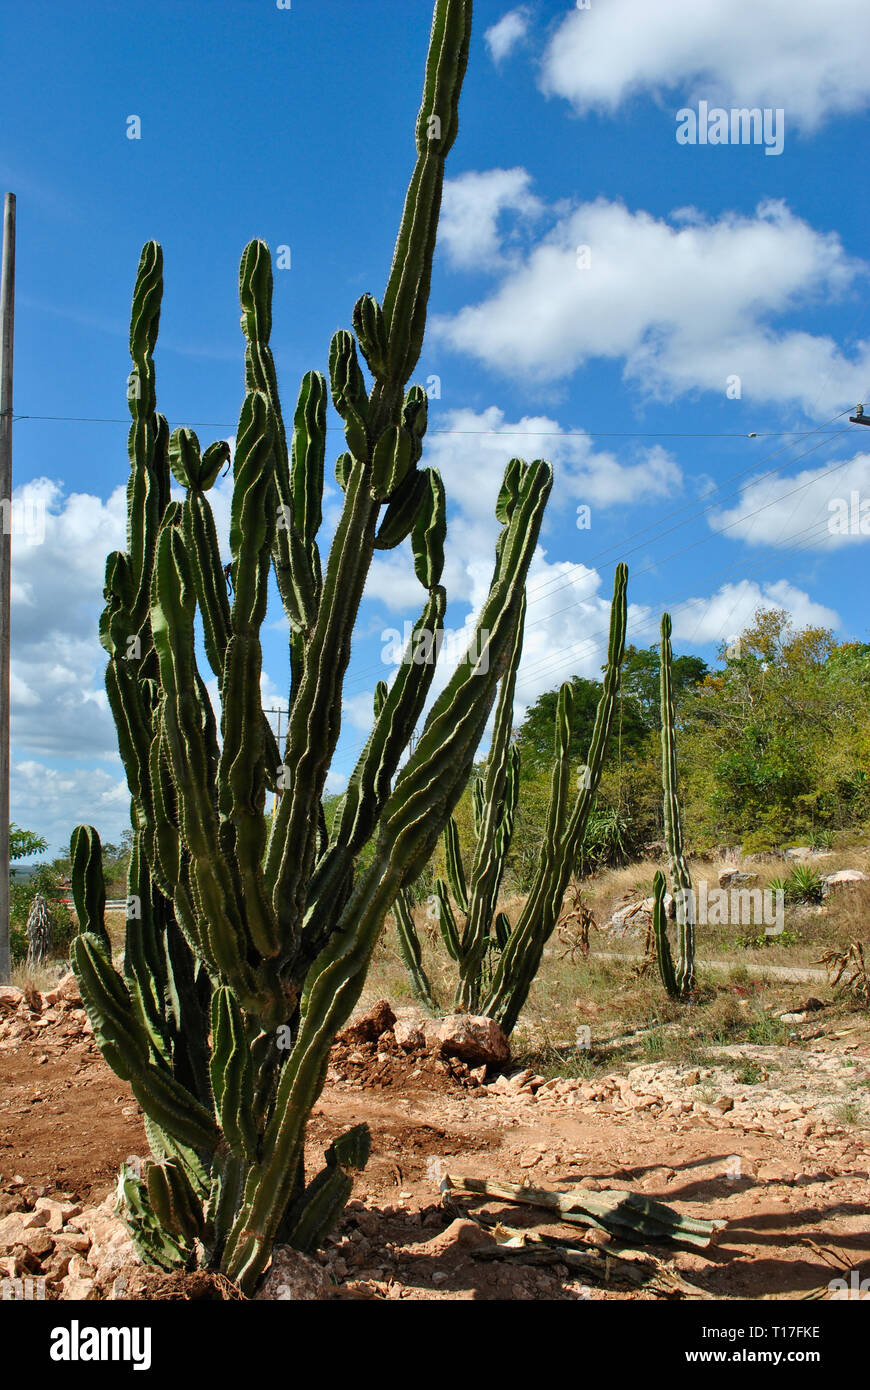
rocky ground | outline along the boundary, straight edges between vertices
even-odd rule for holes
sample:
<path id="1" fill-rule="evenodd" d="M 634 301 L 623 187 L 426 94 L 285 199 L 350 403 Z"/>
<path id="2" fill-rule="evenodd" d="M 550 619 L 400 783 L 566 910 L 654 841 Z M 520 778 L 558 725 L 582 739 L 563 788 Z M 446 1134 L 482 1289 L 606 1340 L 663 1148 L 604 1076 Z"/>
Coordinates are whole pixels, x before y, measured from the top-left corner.
<path id="1" fill-rule="evenodd" d="M 633 1297 L 793 1298 L 828 1290 L 831 1278 L 870 1273 L 870 1131 L 870 1028 L 856 1014 L 854 1025 L 809 1029 L 787 1046 L 722 1046 L 703 1067 L 651 1063 L 585 1080 L 473 1065 L 408 1010 L 397 1019 L 383 1006 L 336 1045 L 327 1085 L 309 1126 L 309 1163 L 314 1169 L 330 1139 L 364 1118 L 372 1129 L 372 1157 L 334 1238 L 314 1261 L 278 1251 L 264 1297 L 407 1299 L 599 1299 Z M 239 1296 L 225 1281 L 201 1275 L 167 1276 L 137 1264 L 125 1229 L 113 1213 L 114 1179 L 122 1159 L 148 1152 L 139 1108 L 99 1057 L 72 980 L 45 994 L 0 989 L 0 1277 L 44 1279 L 47 1298 L 210 1298 Z M 441 1198 L 445 1175 L 528 1184 L 550 1190 L 619 1188 L 652 1197 L 685 1214 L 725 1223 L 708 1249 L 655 1247 L 652 1262 L 632 1262 L 605 1231 L 553 1223 L 553 1216 L 491 1198 Z M 496 1221 L 575 1240 L 582 1252 L 570 1266 L 554 1251 L 501 1246 L 479 1222 Z"/>

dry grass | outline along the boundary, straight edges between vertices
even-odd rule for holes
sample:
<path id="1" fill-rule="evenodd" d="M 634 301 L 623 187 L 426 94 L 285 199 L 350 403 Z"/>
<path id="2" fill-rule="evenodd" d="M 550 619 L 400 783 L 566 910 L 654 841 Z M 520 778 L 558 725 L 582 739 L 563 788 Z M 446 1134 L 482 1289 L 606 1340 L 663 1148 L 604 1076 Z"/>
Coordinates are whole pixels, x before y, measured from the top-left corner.
<path id="1" fill-rule="evenodd" d="M 61 974 L 65 973 L 68 968 L 66 961 L 51 960 L 46 965 L 31 969 L 23 962 L 16 962 L 12 964 L 10 974 L 10 984 L 22 990 L 31 985 L 41 992 L 48 991 L 56 985 Z"/>

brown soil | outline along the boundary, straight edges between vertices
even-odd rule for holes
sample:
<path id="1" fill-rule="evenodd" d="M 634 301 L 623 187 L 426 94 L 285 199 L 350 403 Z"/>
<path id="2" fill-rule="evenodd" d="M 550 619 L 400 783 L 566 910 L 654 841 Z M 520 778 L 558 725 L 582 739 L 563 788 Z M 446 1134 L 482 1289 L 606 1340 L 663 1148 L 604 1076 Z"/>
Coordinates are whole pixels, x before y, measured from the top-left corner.
<path id="1" fill-rule="evenodd" d="M 599 1100 L 542 1093 L 503 1095 L 479 1085 L 462 1063 L 401 1053 L 389 1032 L 377 1041 L 337 1044 L 327 1086 L 309 1124 L 309 1165 L 316 1171 L 323 1150 L 336 1135 L 364 1119 L 372 1130 L 372 1157 L 334 1240 L 321 1255 L 342 1298 L 560 1299 L 626 1297 L 624 1290 L 597 1287 L 563 1265 L 537 1266 L 525 1258 L 493 1261 L 475 1256 L 474 1228 L 440 1205 L 439 1179 L 445 1172 L 554 1188 L 574 1185 L 624 1188 L 651 1195 L 685 1213 L 728 1222 L 712 1247 L 706 1251 L 656 1249 L 656 1254 L 706 1295 L 721 1298 L 798 1297 L 855 1268 L 865 1278 L 870 1257 L 870 1136 L 854 1125 L 807 1121 L 814 1108 L 796 1079 L 803 1122 L 770 1113 L 745 1124 L 707 1104 L 676 1115 L 654 1105 L 634 1108 L 615 1091 Z M 67 1013 L 0 1049 L 0 1213 L 32 1204 L 36 1196 L 64 1194 L 96 1203 L 111 1189 L 121 1160 L 147 1151 L 141 1115 L 125 1086 L 108 1070 L 79 1021 Z M 221 1298 L 233 1292 L 209 1276 L 165 1276 L 145 1270 L 128 1292 L 139 1298 Z M 842 1044 L 828 1043 L 857 1081 L 867 1076 L 870 1042 L 864 1027 Z M 479 1207 L 517 1227 L 535 1222 L 535 1213 L 490 1201 Z M 775 1085 L 789 1094 L 789 1049 L 783 1048 Z M 583 1239 L 582 1227 L 560 1233 Z M 657 1296 L 640 1288 L 633 1297 Z"/>

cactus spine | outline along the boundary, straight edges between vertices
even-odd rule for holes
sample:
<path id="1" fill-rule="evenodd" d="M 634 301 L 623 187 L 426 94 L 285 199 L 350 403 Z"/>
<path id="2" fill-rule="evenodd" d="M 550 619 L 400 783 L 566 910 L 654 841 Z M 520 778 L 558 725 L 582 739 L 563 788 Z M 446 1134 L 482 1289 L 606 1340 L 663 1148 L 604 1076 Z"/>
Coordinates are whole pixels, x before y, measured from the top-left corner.
<path id="1" fill-rule="evenodd" d="M 419 469 L 428 403 L 420 387 L 404 391 L 422 342 L 445 156 L 454 138 L 471 24 L 471 0 L 436 0 L 415 164 L 383 307 L 367 294 L 354 308 L 354 333 L 336 333 L 329 353 L 329 383 L 316 371 L 303 377 L 288 443 L 270 346 L 272 273 L 268 247 L 254 240 L 242 255 L 239 289 L 245 342 L 245 389 L 234 454 L 228 597 L 208 493 L 229 455 L 221 442 L 202 451 L 193 430 L 170 430 L 156 409 L 154 361 L 163 283 L 161 247 L 150 241 L 142 251 L 132 306 L 127 550 L 108 557 L 101 639 L 108 653 L 107 688 L 130 792 L 134 835 L 123 964 L 116 968 L 107 931 L 99 836 L 87 826 L 72 835 L 73 889 L 80 927 L 70 955 L 103 1056 L 142 1103 L 152 1156 L 140 1173 L 125 1165 L 118 1184 L 124 1215 L 144 1256 L 168 1266 L 193 1261 L 222 1270 L 248 1293 L 258 1284 L 277 1238 L 312 1250 L 330 1228 L 368 1154 L 368 1133 L 360 1125 L 330 1146 L 324 1169 L 308 1182 L 302 1165 L 306 1122 L 325 1081 L 330 1045 L 359 997 L 382 922 L 401 889 L 420 872 L 464 788 L 514 642 L 526 577 L 553 479 L 549 463 L 524 465 L 500 533 L 494 577 L 471 646 L 436 702 L 401 773 L 398 766 L 424 708 L 435 667 L 406 657 L 390 689 L 378 687 L 373 728 L 327 836 L 321 796 L 339 735 L 342 689 L 357 611 L 374 551 L 411 539 L 414 568 L 425 594 L 418 626 L 434 637 L 443 623 L 444 489 L 434 469 Z M 277 749 L 260 706 L 261 646 L 271 565 L 290 626 L 290 712 L 285 747 Z M 318 548 L 324 468 L 327 388 L 345 424 L 346 450 L 335 465 L 345 502 L 324 564 Z M 220 730 L 195 658 L 195 614 L 220 695 Z M 263 812 L 269 787 L 282 791 L 270 827 Z M 357 341 L 373 375 L 368 390 L 357 357 Z M 186 490 L 182 503 L 170 500 L 170 474 Z"/>
<path id="2" fill-rule="evenodd" d="M 453 1006 L 462 1011 L 480 1011 L 496 1019 L 507 1032 L 512 1032 L 538 969 L 547 940 L 553 932 L 596 793 L 617 698 L 625 638 L 627 569 L 619 564 L 615 574 L 606 671 L 586 765 L 577 773 L 577 789 L 572 804 L 570 750 L 573 713 L 573 688 L 568 682 L 560 689 L 555 728 L 555 756 L 545 835 L 536 874 L 527 901 L 514 928 L 496 905 L 511 840 L 519 787 L 519 756 L 511 741 L 514 692 L 523 639 L 524 606 L 520 609 L 507 666 L 501 684 L 490 752 L 483 775 L 473 788 L 476 843 L 467 884 L 455 821 L 451 818 L 443 830 L 447 879 L 434 883 L 440 929 L 448 953 L 457 963 L 459 977 Z M 394 910 L 400 946 L 416 994 L 427 1007 L 436 1008 L 430 983 L 424 971 L 408 893 L 401 895 Z M 511 514 L 513 492 L 522 488 L 525 464 L 513 459 L 507 471 L 499 508 L 503 517 Z M 454 907 L 466 918 L 461 932 L 457 925 Z"/>
<path id="3" fill-rule="evenodd" d="M 665 874 L 658 870 L 654 879 L 653 926 L 657 960 L 661 979 L 669 995 L 677 999 L 687 999 L 695 988 L 695 952 L 694 899 L 690 874 L 683 851 L 682 831 L 677 789 L 676 743 L 671 636 L 672 627 L 670 615 L 665 613 L 661 625 L 660 677 L 661 740 L 664 828 L 676 921 L 678 959 L 675 966 L 667 933 L 667 924 L 664 901 L 667 887 Z"/>

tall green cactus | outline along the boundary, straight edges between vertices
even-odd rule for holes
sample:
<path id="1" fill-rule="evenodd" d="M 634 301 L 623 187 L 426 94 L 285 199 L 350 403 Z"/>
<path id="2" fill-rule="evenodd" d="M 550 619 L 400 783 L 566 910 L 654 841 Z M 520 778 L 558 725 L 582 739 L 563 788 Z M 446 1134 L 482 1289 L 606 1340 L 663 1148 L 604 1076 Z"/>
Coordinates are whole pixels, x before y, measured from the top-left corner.
<path id="1" fill-rule="evenodd" d="M 665 874 L 658 870 L 654 879 L 653 933 L 660 976 L 668 994 L 677 999 L 685 999 L 691 996 L 695 982 L 695 951 L 694 898 L 691 877 L 683 852 L 682 831 L 677 789 L 676 745 L 670 614 L 664 613 L 661 624 L 660 685 L 662 772 L 664 823 L 669 873 L 672 881 L 677 937 L 677 961 L 675 966 L 668 937 L 665 904 L 667 882 Z"/>
<path id="2" fill-rule="evenodd" d="M 615 575 L 606 670 L 586 765 L 577 773 L 577 789 L 571 806 L 570 750 L 573 715 L 573 687 L 565 682 L 559 693 L 555 730 L 555 756 L 545 834 L 536 874 L 526 902 L 514 928 L 496 906 L 512 835 L 519 787 L 519 755 L 511 740 L 515 683 L 522 647 L 525 604 L 520 607 L 508 664 L 501 682 L 490 753 L 482 776 L 473 787 L 475 842 L 468 881 L 464 872 L 457 825 L 451 816 L 443 832 L 447 880 L 437 879 L 434 885 L 439 924 L 448 954 L 457 963 L 458 980 L 453 1006 L 464 1012 L 480 1011 L 496 1019 L 508 1033 L 516 1023 L 555 925 L 596 793 L 617 698 L 625 638 L 627 569 L 619 564 Z M 408 892 L 400 893 L 394 911 L 400 948 L 415 992 L 428 1009 L 438 1008 L 424 968 Z M 525 465 L 514 459 L 509 466 L 500 504 L 503 519 L 511 515 L 510 490 L 522 488 Z M 466 918 L 461 931 L 457 924 L 454 907 Z"/>
<path id="3" fill-rule="evenodd" d="M 170 430 L 156 409 L 154 362 L 163 281 L 161 247 L 149 241 L 140 259 L 132 310 L 127 550 L 108 557 L 101 639 L 108 653 L 107 688 L 130 792 L 133 835 L 124 962 L 116 969 L 105 923 L 100 844 L 95 830 L 81 826 L 72 837 L 73 887 L 80 922 L 71 957 L 99 1047 L 142 1104 L 152 1156 L 141 1173 L 126 1165 L 118 1182 L 123 1211 L 144 1256 L 168 1266 L 192 1261 L 222 1270 L 249 1293 L 265 1270 L 277 1238 L 309 1251 L 320 1241 L 348 1197 L 351 1173 L 368 1159 L 368 1132 L 359 1125 L 329 1147 L 324 1170 L 306 1182 L 303 1155 L 307 1119 L 325 1081 L 331 1043 L 357 1002 L 383 921 L 401 889 L 421 871 L 464 788 L 514 643 L 528 569 L 553 479 L 549 463 L 524 464 L 509 517 L 503 517 L 492 583 L 469 650 L 432 708 L 416 746 L 399 774 L 398 767 L 423 712 L 435 667 L 413 661 L 411 648 L 390 690 L 379 687 L 374 724 L 328 835 L 321 799 L 339 736 L 342 690 L 354 625 L 374 552 L 409 540 L 425 599 L 417 626 L 435 635 L 443 626 L 444 489 L 434 469 L 419 470 L 427 407 L 425 391 L 405 388 L 422 343 L 445 157 L 456 134 L 457 104 L 468 52 L 471 0 L 437 0 L 417 137 L 417 155 L 383 307 L 366 294 L 353 311 L 355 333 L 336 333 L 329 355 L 329 391 L 345 426 L 347 448 L 335 466 L 345 500 L 324 565 L 318 548 L 326 436 L 327 381 L 316 371 L 305 375 L 288 437 L 270 347 L 272 272 L 268 248 L 256 240 L 245 249 L 239 270 L 246 383 L 233 463 L 228 596 L 208 493 L 230 453 L 220 442 L 203 451 L 193 430 Z M 290 627 L 290 711 L 285 746 L 278 750 L 260 706 L 261 630 L 266 613 L 270 565 Z M 219 729 L 196 658 L 197 614 L 220 698 Z M 280 794 L 272 819 L 263 814 L 269 788 Z M 357 358 L 357 341 L 373 375 L 368 389 Z M 185 491 L 181 503 L 170 498 L 171 474 Z"/>

